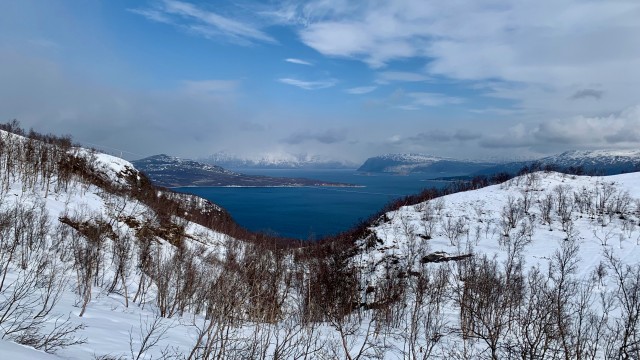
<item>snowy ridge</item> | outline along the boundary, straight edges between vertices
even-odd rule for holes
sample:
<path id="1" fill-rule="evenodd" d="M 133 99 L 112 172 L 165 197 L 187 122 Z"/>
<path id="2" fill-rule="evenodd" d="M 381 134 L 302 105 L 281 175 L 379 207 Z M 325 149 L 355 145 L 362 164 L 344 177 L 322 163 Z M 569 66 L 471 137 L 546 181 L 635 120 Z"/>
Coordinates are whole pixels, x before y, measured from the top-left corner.
<path id="1" fill-rule="evenodd" d="M 402 153 L 398 154 L 394 153 L 387 153 L 389 154 L 384 154 L 376 157 L 385 160 L 389 160 L 401 162 L 405 162 L 424 163 L 432 162 L 444 160 L 453 160 L 452 158 L 448 158 L 422 154 L 414 153 Z"/>
<path id="2" fill-rule="evenodd" d="M 578 150 L 568 151 L 558 155 L 546 157 L 540 160 L 541 162 L 555 164 L 562 166 L 567 163 L 583 165 L 612 165 L 631 162 L 640 163 L 640 150 Z"/>
<path id="3" fill-rule="evenodd" d="M 178 157 L 161 154 L 134 161 L 140 166 L 144 166 L 147 171 L 163 171 L 173 169 L 185 170 L 187 171 L 192 170 L 205 171 L 215 173 L 230 175 L 237 175 L 238 173 L 225 169 L 219 166 L 202 163 L 187 159 L 183 159 Z"/>
<path id="4" fill-rule="evenodd" d="M 161 154 L 133 161 L 134 165 L 148 176 L 156 185 L 167 187 L 196 186 L 252 187 L 289 187 L 312 186 L 351 186 L 348 184 L 334 183 L 320 180 L 301 178 L 272 177 L 266 176 L 245 174 L 228 170 L 216 165 L 211 165 L 196 161 L 179 158 Z"/>

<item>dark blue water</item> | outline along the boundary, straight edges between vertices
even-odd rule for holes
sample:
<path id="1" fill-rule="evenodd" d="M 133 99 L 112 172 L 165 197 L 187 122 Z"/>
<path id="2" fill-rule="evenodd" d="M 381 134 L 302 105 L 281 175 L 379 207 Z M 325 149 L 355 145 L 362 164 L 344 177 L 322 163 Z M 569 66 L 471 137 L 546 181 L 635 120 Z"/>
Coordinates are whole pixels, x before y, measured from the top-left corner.
<path id="1" fill-rule="evenodd" d="M 268 232 L 282 236 L 303 239 L 317 239 L 327 235 L 335 234 L 346 230 L 380 210 L 387 203 L 399 197 L 417 193 L 426 187 L 442 187 L 447 183 L 427 180 L 447 174 L 411 174 L 402 176 L 386 174 L 365 175 L 351 170 L 283 170 L 241 169 L 243 173 L 288 177 L 304 177 L 336 182 L 356 184 L 365 187 L 353 188 L 316 187 L 290 188 L 237 188 L 215 187 L 198 187 L 176 188 L 177 191 L 192 193 L 207 199 L 227 209 L 236 221 L 242 226 L 250 230 Z"/>

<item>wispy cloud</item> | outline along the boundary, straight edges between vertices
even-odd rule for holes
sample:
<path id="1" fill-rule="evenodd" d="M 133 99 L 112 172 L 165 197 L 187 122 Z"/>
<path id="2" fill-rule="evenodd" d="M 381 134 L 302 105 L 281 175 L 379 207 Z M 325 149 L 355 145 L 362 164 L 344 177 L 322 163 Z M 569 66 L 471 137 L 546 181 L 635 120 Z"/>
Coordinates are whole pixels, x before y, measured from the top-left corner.
<path id="1" fill-rule="evenodd" d="M 175 25 L 172 17 L 161 10 L 150 8 L 131 8 L 126 10 L 130 11 L 129 12 L 140 15 L 148 19 L 153 21 L 162 23 Z"/>
<path id="2" fill-rule="evenodd" d="M 382 84 L 386 84 L 392 82 L 416 82 L 425 81 L 430 79 L 427 75 L 417 72 L 395 71 L 385 71 L 377 73 L 377 77 L 376 82 Z"/>
<path id="3" fill-rule="evenodd" d="M 250 44 L 254 42 L 260 42 L 277 43 L 275 39 L 266 33 L 257 26 L 250 23 L 228 17 L 223 16 L 213 11 L 208 10 L 187 2 L 175 0 L 164 0 L 149 8 L 138 8 L 128 10 L 134 13 L 143 16 L 148 19 L 154 21 L 173 25 L 191 33 L 211 39 L 222 39 L 240 44 Z"/>
<path id="4" fill-rule="evenodd" d="M 332 144 L 339 143 L 345 141 L 346 137 L 345 131 L 341 130 L 333 129 L 329 129 L 329 130 L 318 132 L 302 131 L 304 132 L 296 132 L 281 140 L 281 142 L 293 145 L 299 144 L 310 141 L 316 141 L 323 144 Z"/>
<path id="5" fill-rule="evenodd" d="M 454 131 L 450 129 L 445 129 L 435 128 L 430 130 L 421 132 L 405 137 L 396 134 L 392 139 L 387 141 L 397 145 L 403 146 L 422 145 L 426 145 L 434 143 L 438 143 L 443 144 L 447 143 L 456 144 L 477 140 L 482 138 L 482 134 L 478 132 L 462 129 L 458 129 Z"/>
<path id="6" fill-rule="evenodd" d="M 431 107 L 444 105 L 451 104 L 459 104 L 465 101 L 461 98 L 443 95 L 438 93 L 418 92 L 413 92 L 406 95 L 413 100 L 412 104 L 416 106 L 424 106 Z"/>
<path id="7" fill-rule="evenodd" d="M 377 86 L 363 86 L 361 87 L 356 87 L 347 89 L 344 91 L 350 94 L 357 95 L 359 95 L 366 94 L 375 91 L 377 88 Z"/>
<path id="8" fill-rule="evenodd" d="M 284 61 L 295 64 L 310 66 L 314 66 L 313 65 L 312 63 L 301 59 L 293 58 L 288 58 Z"/>
<path id="9" fill-rule="evenodd" d="M 569 99 L 576 100 L 588 98 L 592 98 L 597 100 L 601 99 L 604 93 L 602 90 L 590 89 L 583 89 L 575 92 Z"/>
<path id="10" fill-rule="evenodd" d="M 279 78 L 278 81 L 285 84 L 295 86 L 307 90 L 314 90 L 328 88 L 335 86 L 337 84 L 337 80 L 333 79 L 329 79 L 314 81 L 307 81 L 298 79 L 290 78 Z"/>

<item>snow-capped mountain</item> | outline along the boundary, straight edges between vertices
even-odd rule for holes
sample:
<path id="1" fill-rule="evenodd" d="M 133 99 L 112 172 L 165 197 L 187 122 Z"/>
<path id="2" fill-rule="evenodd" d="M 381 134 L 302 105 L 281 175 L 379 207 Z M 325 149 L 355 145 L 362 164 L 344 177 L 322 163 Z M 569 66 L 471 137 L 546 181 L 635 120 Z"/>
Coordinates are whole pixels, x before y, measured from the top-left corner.
<path id="1" fill-rule="evenodd" d="M 514 174 L 526 167 L 536 166 L 541 169 L 546 168 L 551 168 L 561 171 L 566 171 L 610 175 L 640 170 L 640 150 L 576 150 L 532 160 L 507 162 L 501 163 L 460 160 L 420 154 L 387 154 L 369 158 L 360 167 L 357 171 L 370 172 L 380 172 L 399 173 L 422 172 L 436 173 L 440 172 L 455 175 L 490 175 L 504 172 Z"/>
<path id="2" fill-rule="evenodd" d="M 348 184 L 342 184 L 319 180 L 300 178 L 272 177 L 244 174 L 228 170 L 216 165 L 211 165 L 196 161 L 160 154 L 131 162 L 139 169 L 146 174 L 156 185 L 165 187 L 198 186 L 218 186 L 271 187 L 324 186 L 348 186 Z"/>
<path id="3" fill-rule="evenodd" d="M 495 165 L 494 163 L 489 163 L 460 160 L 421 154 L 386 154 L 369 158 L 358 168 L 358 171 L 365 172 L 407 173 L 416 172 L 421 172 L 457 174 L 466 174 L 480 170 Z"/>
<path id="4" fill-rule="evenodd" d="M 539 160 L 542 164 L 553 164 L 557 166 L 566 168 L 571 167 L 583 167 L 586 169 L 600 169 L 608 171 L 614 171 L 618 172 L 627 171 L 635 171 L 640 170 L 640 150 L 572 150 L 557 155 L 545 157 Z"/>
<path id="5" fill-rule="evenodd" d="M 358 166 L 352 162 L 334 160 L 315 155 L 301 154 L 296 155 L 284 153 L 264 154 L 259 156 L 249 157 L 242 157 L 224 152 L 218 152 L 206 158 L 200 159 L 200 161 L 221 166 L 226 168 L 235 169 L 251 168 L 252 169 L 352 169 Z"/>
<path id="6" fill-rule="evenodd" d="M 568 171 L 589 174 L 610 175 L 638 171 L 640 170 L 640 150 L 574 150 L 564 152 L 560 154 L 545 157 L 535 160 L 511 162 L 494 166 L 477 172 L 477 174 L 492 174 L 502 172 L 514 174 L 524 167 L 552 168 L 561 171 Z"/>

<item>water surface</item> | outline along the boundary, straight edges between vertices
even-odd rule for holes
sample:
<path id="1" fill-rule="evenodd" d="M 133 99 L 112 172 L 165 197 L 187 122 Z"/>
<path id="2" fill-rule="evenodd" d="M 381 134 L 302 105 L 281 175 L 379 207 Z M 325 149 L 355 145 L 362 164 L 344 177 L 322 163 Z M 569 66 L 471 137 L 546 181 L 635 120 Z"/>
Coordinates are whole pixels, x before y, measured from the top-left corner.
<path id="1" fill-rule="evenodd" d="M 384 174 L 364 174 L 351 170 L 287 170 L 243 169 L 237 171 L 252 174 L 289 177 L 304 177 L 336 182 L 349 183 L 364 186 L 355 188 L 328 187 L 270 188 L 259 187 L 253 188 L 225 187 L 194 187 L 176 188 L 177 191 L 192 193 L 207 199 L 227 209 L 238 223 L 249 230 L 268 232 L 283 236 L 304 239 L 316 239 L 346 230 L 380 210 L 387 203 L 399 197 L 417 193 L 426 187 L 442 187 L 447 183 L 427 179 L 448 175 L 443 173 L 398 175 Z"/>

